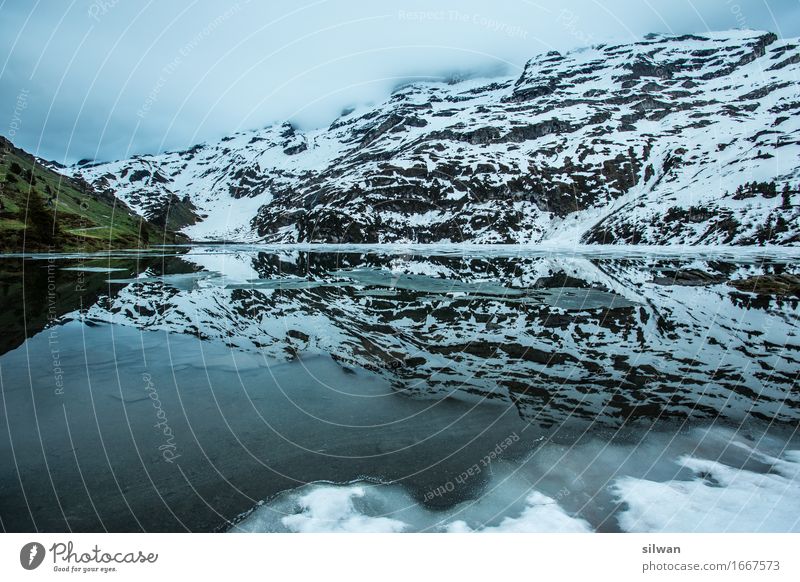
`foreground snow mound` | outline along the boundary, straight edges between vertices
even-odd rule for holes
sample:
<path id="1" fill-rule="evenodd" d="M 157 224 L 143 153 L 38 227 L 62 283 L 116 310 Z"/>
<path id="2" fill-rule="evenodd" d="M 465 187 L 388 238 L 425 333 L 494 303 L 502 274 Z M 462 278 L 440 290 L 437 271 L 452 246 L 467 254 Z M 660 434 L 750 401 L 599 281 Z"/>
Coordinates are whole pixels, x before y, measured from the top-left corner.
<path id="1" fill-rule="evenodd" d="M 491 477 L 479 492 L 465 493 L 467 498 L 442 508 L 429 503 L 438 489 L 429 490 L 420 498 L 401 485 L 359 481 L 350 484 L 312 483 L 283 493 L 258 507 L 233 526 L 230 531 L 335 532 L 520 532 L 524 533 L 613 531 L 634 532 L 800 532 L 800 455 L 794 435 L 769 429 L 737 430 L 716 427 L 686 431 L 677 427 L 677 431 L 663 430 L 627 435 L 621 442 L 582 437 L 575 442 L 550 440 L 526 457 L 491 463 Z M 439 489 L 459 493 L 458 482 L 450 482 Z"/>
<path id="2" fill-rule="evenodd" d="M 800 451 L 786 451 L 780 458 L 770 457 L 749 449 L 754 463 L 764 464 L 761 471 L 736 468 L 719 461 L 688 456 L 681 458 L 680 464 L 695 474 L 692 480 L 674 480 L 661 483 L 629 477 L 620 479 L 615 486 L 620 499 L 626 503 L 628 508 L 619 518 L 621 527 L 628 531 L 659 532 L 800 532 Z M 737 442 L 734 446 L 744 446 Z"/>
<path id="3" fill-rule="evenodd" d="M 515 490 L 513 486 L 493 491 L 477 502 L 467 502 L 445 512 L 432 511 L 420 506 L 399 486 L 358 483 L 349 485 L 313 484 L 285 493 L 270 504 L 258 508 L 233 529 L 238 532 L 330 532 L 388 533 L 420 531 L 462 533 L 473 532 L 550 532 L 557 531 L 583 533 L 591 531 L 589 524 L 583 520 L 572 517 L 553 499 L 535 491 L 520 500 L 509 498 L 508 490 Z M 520 506 L 519 514 L 494 519 L 498 525 L 484 525 L 504 509 L 509 502 L 511 507 Z"/>

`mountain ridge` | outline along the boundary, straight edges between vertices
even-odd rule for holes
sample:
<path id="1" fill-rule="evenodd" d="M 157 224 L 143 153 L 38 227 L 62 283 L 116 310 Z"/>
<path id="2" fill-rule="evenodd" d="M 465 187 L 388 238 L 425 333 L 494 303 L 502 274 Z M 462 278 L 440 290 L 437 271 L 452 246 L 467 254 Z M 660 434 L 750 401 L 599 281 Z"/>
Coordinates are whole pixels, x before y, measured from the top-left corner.
<path id="1" fill-rule="evenodd" d="M 87 251 L 126 247 L 146 247 L 150 244 L 184 242 L 186 237 L 178 236 L 161 225 L 145 220 L 133 211 L 111 191 L 99 191 L 79 176 L 67 177 L 63 166 L 42 160 L 13 145 L 9 140 L 0 136 L 0 244 L 0 250 L 7 252 L 49 251 L 58 250 L 82 250 Z"/>
<path id="2" fill-rule="evenodd" d="M 181 151 L 103 163 L 83 163 L 64 170 L 89 182 L 99 191 L 110 191 L 150 221 L 172 216 L 171 225 L 195 240 L 352 243 L 414 242 L 671 244 L 794 245 L 799 242 L 800 137 L 798 77 L 800 54 L 797 41 L 758 31 L 730 31 L 680 36 L 650 35 L 637 43 L 595 46 L 566 53 L 549 52 L 530 59 L 519 78 L 441 83 L 416 83 L 400 88 L 382 104 L 345 113 L 326 128 L 302 132 L 289 123 L 237 134 Z"/>

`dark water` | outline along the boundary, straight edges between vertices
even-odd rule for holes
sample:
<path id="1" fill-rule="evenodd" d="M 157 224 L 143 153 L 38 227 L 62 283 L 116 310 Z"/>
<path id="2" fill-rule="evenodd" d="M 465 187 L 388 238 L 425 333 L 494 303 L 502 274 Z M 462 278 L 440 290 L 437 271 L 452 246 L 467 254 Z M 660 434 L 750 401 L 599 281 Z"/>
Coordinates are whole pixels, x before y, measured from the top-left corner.
<path id="1" fill-rule="evenodd" d="M 786 509 L 795 495 L 795 432 L 800 414 L 800 347 L 796 257 L 790 253 L 689 255 L 595 252 L 584 254 L 506 249 L 269 249 L 257 247 L 195 247 L 112 254 L 9 257 L 0 259 L 2 409 L 0 420 L 0 519 L 8 531 L 168 531 L 225 529 L 243 513 L 268 499 L 241 527 L 250 530 L 337 530 L 367 521 L 378 529 L 440 529 L 445 516 L 451 530 L 456 507 L 471 530 L 524 514 L 532 492 L 556 501 L 565 514 L 520 522 L 520 528 L 566 529 L 577 521 L 599 531 L 658 529 L 664 522 L 637 515 L 630 491 L 679 480 L 719 489 L 728 468 L 751 480 L 779 477 L 788 483 L 774 507 Z M 754 523 L 733 512 L 729 522 L 715 513 L 705 529 L 795 529 L 777 516 Z M 731 492 L 725 502 L 730 510 L 740 499 Z"/>

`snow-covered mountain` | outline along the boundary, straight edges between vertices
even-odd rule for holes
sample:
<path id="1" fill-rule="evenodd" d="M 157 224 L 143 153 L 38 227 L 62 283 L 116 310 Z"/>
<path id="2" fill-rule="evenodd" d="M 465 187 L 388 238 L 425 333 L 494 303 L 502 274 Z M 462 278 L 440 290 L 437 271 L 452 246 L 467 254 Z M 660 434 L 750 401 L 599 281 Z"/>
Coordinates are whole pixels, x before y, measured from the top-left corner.
<path id="1" fill-rule="evenodd" d="M 344 112 L 330 127 L 304 133 L 287 124 L 241 133 L 187 150 L 106 163 L 83 163 L 69 169 L 102 189 L 114 190 L 125 203 L 149 219 L 169 223 L 196 240 L 296 242 L 538 242 L 542 241 L 662 244 L 797 244 L 800 239 L 800 41 L 763 32 L 730 31 L 686 36 L 651 35 L 633 44 L 597 46 L 564 54 L 553 52 L 530 59 L 519 78 L 408 85 L 377 106 Z"/>

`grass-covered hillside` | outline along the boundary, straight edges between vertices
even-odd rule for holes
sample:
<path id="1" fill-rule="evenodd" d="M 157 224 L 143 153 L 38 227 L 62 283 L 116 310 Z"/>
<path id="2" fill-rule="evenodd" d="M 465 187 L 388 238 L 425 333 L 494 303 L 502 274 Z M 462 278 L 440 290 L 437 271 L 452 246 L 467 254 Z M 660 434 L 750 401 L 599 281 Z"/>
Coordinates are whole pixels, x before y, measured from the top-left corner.
<path id="1" fill-rule="evenodd" d="M 133 212 L 111 193 L 97 191 L 83 180 L 69 178 L 44 166 L 40 160 L 18 148 L 5 138 L 0 137 L 0 252 L 11 252 L 53 250 L 101 250 L 105 248 L 141 247 L 155 244 L 177 242 L 175 234 L 145 220 Z"/>

